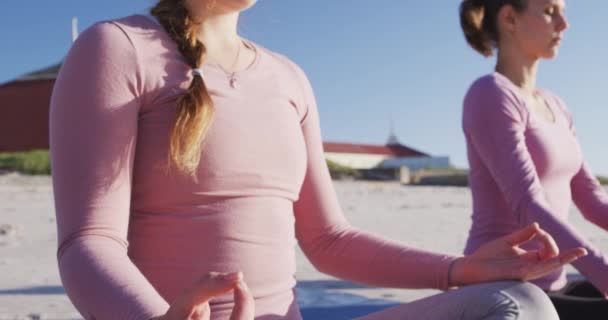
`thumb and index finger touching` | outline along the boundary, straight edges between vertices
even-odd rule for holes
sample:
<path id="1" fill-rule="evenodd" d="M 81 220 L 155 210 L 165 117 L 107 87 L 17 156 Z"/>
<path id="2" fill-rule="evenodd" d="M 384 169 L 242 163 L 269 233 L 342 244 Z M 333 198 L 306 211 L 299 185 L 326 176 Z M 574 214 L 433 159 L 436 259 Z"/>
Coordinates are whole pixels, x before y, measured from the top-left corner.
<path id="1" fill-rule="evenodd" d="M 525 254 L 533 254 L 537 256 L 536 262 L 537 261 L 535 273 L 544 274 L 558 268 L 570 263 L 587 254 L 586 249 L 579 247 L 567 250 L 560 253 L 559 249 L 555 241 L 552 236 L 541 228 L 537 222 L 531 224 L 508 235 L 505 239 L 510 246 L 518 246 L 535 238 L 543 243 L 543 247 L 537 251 L 531 251 Z"/>
<path id="2" fill-rule="evenodd" d="M 254 317 L 254 303 L 253 296 L 250 291 L 244 280 L 243 274 L 239 272 L 226 273 L 210 272 L 199 279 L 181 296 L 171 308 L 175 312 L 169 312 L 172 314 L 189 315 L 215 297 L 229 292 L 234 290 L 234 299 L 235 305 L 230 320 L 252 320 Z"/>

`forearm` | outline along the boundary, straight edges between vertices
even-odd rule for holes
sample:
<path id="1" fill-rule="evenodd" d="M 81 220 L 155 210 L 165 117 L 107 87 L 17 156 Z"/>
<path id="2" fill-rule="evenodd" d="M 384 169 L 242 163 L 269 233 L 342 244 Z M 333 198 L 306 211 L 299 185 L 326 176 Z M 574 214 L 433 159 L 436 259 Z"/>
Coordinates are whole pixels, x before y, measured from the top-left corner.
<path id="1" fill-rule="evenodd" d="M 167 302 L 161 297 L 128 257 L 124 246 L 115 240 L 104 236 L 94 235 L 89 235 L 75 238 L 62 247 L 58 258 L 61 278 L 67 293 L 73 303 L 85 319 L 113 319 L 138 320 L 149 319 L 164 314 L 168 308 Z"/>
<path id="2" fill-rule="evenodd" d="M 321 271 L 337 277 L 376 286 L 404 288 L 427 288 L 446 289 L 448 285 L 448 269 L 450 262 L 456 258 L 448 255 L 433 253 L 409 247 L 392 241 L 384 240 L 379 237 L 350 228 L 342 228 L 318 236 L 302 244 L 303 250 L 314 265 Z"/>
<path id="3" fill-rule="evenodd" d="M 588 167 L 585 162 L 571 182 L 572 197 L 576 205 L 584 217 L 591 222 L 607 231 L 608 231 L 608 194 Z"/>

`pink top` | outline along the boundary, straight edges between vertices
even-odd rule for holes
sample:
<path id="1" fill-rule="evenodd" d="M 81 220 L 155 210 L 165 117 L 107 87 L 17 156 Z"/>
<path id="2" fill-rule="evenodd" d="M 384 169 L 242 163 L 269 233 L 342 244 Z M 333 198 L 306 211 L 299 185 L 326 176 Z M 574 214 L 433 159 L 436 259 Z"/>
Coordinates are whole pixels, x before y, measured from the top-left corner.
<path id="1" fill-rule="evenodd" d="M 289 320 L 301 318 L 294 297 L 296 240 L 316 268 L 335 276 L 377 286 L 447 288 L 447 267 L 455 257 L 425 252 L 358 231 L 349 225 L 340 209 L 324 159 L 317 108 L 310 85 L 302 70 L 286 58 L 256 45 L 257 57 L 249 68 L 237 73 L 238 88 L 232 88 L 224 71 L 217 66 L 203 65 L 205 79 L 216 107 L 215 119 L 206 139 L 196 184 L 191 178 L 164 172 L 175 97 L 191 84 L 191 70 L 184 62 L 176 47 L 159 25 L 145 16 L 140 15 L 97 24 L 81 34 L 63 64 L 53 92 L 51 107 L 51 154 L 59 240 L 58 260 L 62 281 L 71 300 L 86 319 L 146 319 L 164 314 L 170 301 L 206 272 L 242 270 L 255 298 L 257 315 Z M 212 319 L 228 319 L 233 297 L 229 294 L 212 300 Z"/>
<path id="2" fill-rule="evenodd" d="M 608 294 L 608 259 L 566 220 L 573 200 L 586 219 L 608 231 L 608 197 L 585 163 L 576 136 L 571 117 L 562 101 L 554 95 L 543 90 L 538 91 L 557 120 L 552 123 L 535 114 L 525 102 L 516 86 L 506 77 L 496 72 L 479 79 L 471 86 L 464 100 L 463 125 L 466 138 L 470 168 L 470 182 L 473 198 L 472 224 L 465 252 L 470 253 L 484 243 L 509 233 L 520 227 L 536 221 L 553 236 L 561 250 L 582 246 L 590 253 L 572 264 L 604 294 Z M 563 287 L 566 282 L 565 270 L 561 269 L 535 281 L 541 288 L 554 290 Z"/>

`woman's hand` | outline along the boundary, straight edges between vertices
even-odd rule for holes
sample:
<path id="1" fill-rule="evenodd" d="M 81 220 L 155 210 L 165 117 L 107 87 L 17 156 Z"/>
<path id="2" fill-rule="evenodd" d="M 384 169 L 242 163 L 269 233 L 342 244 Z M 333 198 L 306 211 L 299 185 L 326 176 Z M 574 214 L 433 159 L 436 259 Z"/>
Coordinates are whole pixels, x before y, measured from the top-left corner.
<path id="1" fill-rule="evenodd" d="M 487 243 L 469 256 L 461 257 L 454 261 L 449 274 L 449 286 L 458 286 L 490 281 L 505 280 L 520 280 L 525 281 L 538 278 L 587 254 L 584 248 L 574 248 L 560 254 L 554 239 L 536 223 L 516 231 L 511 234 Z M 537 238 L 544 244 L 540 250 L 526 251 L 518 246 L 535 238 Z"/>
<path id="2" fill-rule="evenodd" d="M 190 288 L 185 291 L 171 304 L 169 309 L 166 314 L 160 317 L 154 318 L 151 320 L 206 320 L 210 319 L 210 311 L 209 300 L 214 297 L 225 293 L 234 290 L 234 297 L 235 305 L 231 315 L 230 320 L 254 320 L 254 302 L 253 297 L 243 279 L 242 272 L 230 273 L 217 273 L 213 272 L 204 276 L 199 280 Z"/>

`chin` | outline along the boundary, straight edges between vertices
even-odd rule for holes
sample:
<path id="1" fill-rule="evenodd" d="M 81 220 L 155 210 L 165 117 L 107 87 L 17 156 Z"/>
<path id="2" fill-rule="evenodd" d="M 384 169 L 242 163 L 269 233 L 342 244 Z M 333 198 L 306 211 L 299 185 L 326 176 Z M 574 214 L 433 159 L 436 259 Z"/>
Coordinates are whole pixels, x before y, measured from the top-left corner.
<path id="1" fill-rule="evenodd" d="M 219 0 L 224 2 L 229 6 L 236 9 L 241 10 L 245 10 L 253 6 L 257 1 L 258 0 Z"/>
<path id="2" fill-rule="evenodd" d="M 558 49 L 556 48 L 544 53 L 544 54 L 541 55 L 541 58 L 546 59 L 552 59 L 557 57 L 558 55 Z"/>
<path id="3" fill-rule="evenodd" d="M 536 53 L 533 55 L 540 59 L 551 59 L 555 58 L 558 54 L 559 49 L 559 45 L 551 45 L 544 48 L 537 48 Z"/>

